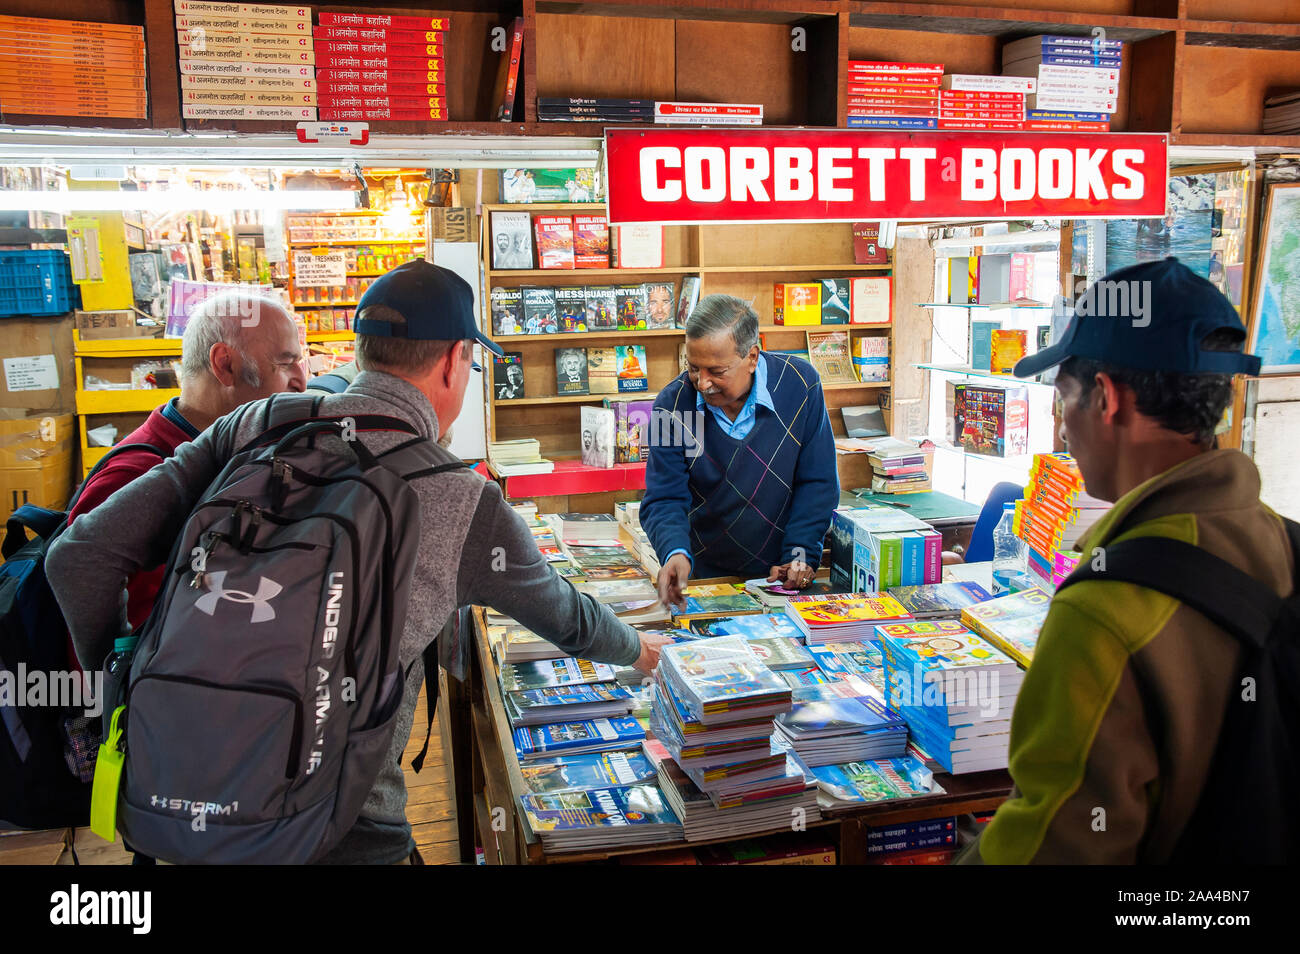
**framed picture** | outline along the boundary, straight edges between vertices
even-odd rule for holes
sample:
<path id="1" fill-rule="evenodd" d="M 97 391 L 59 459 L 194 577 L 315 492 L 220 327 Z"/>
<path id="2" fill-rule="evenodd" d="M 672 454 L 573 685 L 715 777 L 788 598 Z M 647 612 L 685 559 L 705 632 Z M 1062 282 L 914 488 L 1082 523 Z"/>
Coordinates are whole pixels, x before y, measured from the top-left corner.
<path id="1" fill-rule="evenodd" d="M 1300 370 L 1300 271 L 1295 268 L 1296 257 L 1300 250 L 1300 182 L 1272 184 L 1265 198 L 1265 208 L 1252 310 L 1250 349 L 1262 359 L 1261 374 L 1294 373 Z"/>

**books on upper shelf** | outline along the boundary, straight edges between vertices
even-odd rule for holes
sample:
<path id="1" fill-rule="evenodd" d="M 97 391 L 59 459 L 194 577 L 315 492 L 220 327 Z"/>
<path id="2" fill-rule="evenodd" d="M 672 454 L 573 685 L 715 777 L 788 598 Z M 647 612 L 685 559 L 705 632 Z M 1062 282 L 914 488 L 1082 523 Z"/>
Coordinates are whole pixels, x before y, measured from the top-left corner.
<path id="1" fill-rule="evenodd" d="M 850 319 L 853 324 L 888 325 L 892 323 L 892 276 L 865 276 L 850 279 Z"/>
<path id="2" fill-rule="evenodd" d="M 617 717 L 570 723 L 559 723 L 536 726 L 521 726 L 513 731 L 512 736 L 517 757 L 522 762 L 562 754 L 577 754 L 618 750 L 638 746 L 645 736 L 645 731 L 636 719 L 629 717 Z"/>
<path id="3" fill-rule="evenodd" d="M 616 366 L 618 375 L 617 380 L 618 389 L 620 393 L 648 391 L 647 359 L 644 345 L 618 345 L 615 349 Z"/>
<path id="4" fill-rule="evenodd" d="M 1300 89 L 1273 90 L 1265 98 L 1263 104 L 1263 122 L 1261 130 L 1264 135 L 1286 135 L 1300 131 Z"/>
<path id="5" fill-rule="evenodd" d="M 682 286 L 678 301 L 676 324 L 676 328 L 685 328 L 687 321 L 698 303 L 700 288 L 700 276 L 685 276 L 682 281 Z"/>
<path id="6" fill-rule="evenodd" d="M 597 170 L 593 168 L 572 168 L 542 169 L 531 168 L 527 169 L 502 169 L 500 180 L 500 202 L 512 204 L 526 204 L 587 203 L 599 201 L 599 190 L 597 180 Z"/>
<path id="7" fill-rule="evenodd" d="M 585 289 L 581 287 L 562 286 L 555 289 L 557 320 L 559 333 L 580 333 L 588 330 L 586 320 L 586 296 Z"/>
<path id="8" fill-rule="evenodd" d="M 917 620 L 941 618 L 956 619 L 969 607 L 993 598 L 980 584 L 968 581 L 890 587 L 887 592 L 896 599 Z"/>
<path id="9" fill-rule="evenodd" d="M 490 216 L 492 249 L 491 260 L 493 269 L 533 269 L 533 263 L 531 219 L 528 212 L 492 212 Z"/>
<path id="10" fill-rule="evenodd" d="M 849 353 L 849 337 L 846 331 L 809 331 L 804 334 L 807 340 L 809 360 L 820 377 L 823 383 L 851 383 L 859 379 L 855 377 Z M 855 345 L 860 344 L 864 339 L 860 337 L 854 340 Z"/>
<path id="11" fill-rule="evenodd" d="M 856 380 L 866 383 L 888 382 L 890 373 L 889 338 L 884 336 L 870 335 L 860 335 L 853 339 L 852 369 Z"/>
<path id="12" fill-rule="evenodd" d="M 1026 669 L 1031 663 L 1039 634 L 1050 607 L 1050 596 L 1037 586 L 1024 590 L 979 602 L 962 610 L 961 622 L 973 631 L 978 633 Z"/>
<path id="13" fill-rule="evenodd" d="M 613 286 L 585 286 L 586 297 L 587 325 L 589 331 L 598 332 L 617 330 L 618 325 L 616 295 Z"/>
<path id="14" fill-rule="evenodd" d="M 533 794 L 553 794 L 563 792 L 596 790 L 640 784 L 653 784 L 657 774 L 657 768 L 643 752 L 635 750 L 622 750 L 538 759 L 520 766 L 520 772 L 526 789 Z"/>
<path id="15" fill-rule="evenodd" d="M 889 706 L 907 719 L 913 742 L 952 774 L 1005 767 L 1009 744 L 1010 716 L 1024 674 L 1015 661 L 983 638 L 951 619 L 885 624 L 876 629 L 884 659 Z"/>
<path id="16" fill-rule="evenodd" d="M 675 283 L 670 281 L 645 282 L 646 304 L 646 328 L 653 330 L 674 328 L 676 320 L 675 303 Z"/>
<path id="17" fill-rule="evenodd" d="M 661 653 L 659 671 L 693 716 L 706 726 L 773 715 L 790 708 L 790 689 L 762 663 L 741 637 L 724 636 L 664 647 Z"/>
<path id="18" fill-rule="evenodd" d="M 588 394 L 588 360 L 585 348 L 567 347 L 555 349 L 556 383 L 556 393 L 560 396 Z"/>
<path id="19" fill-rule="evenodd" d="M 574 259 L 576 268 L 608 268 L 610 261 L 609 225 L 606 215 L 574 215 L 573 220 Z"/>
<path id="20" fill-rule="evenodd" d="M 1028 332 L 1024 329 L 999 329 L 990 331 L 990 369 L 993 374 L 1011 375 L 1017 362 L 1027 354 Z"/>
<path id="21" fill-rule="evenodd" d="M 575 265 L 573 222 L 572 216 L 558 215 L 536 215 L 533 220 L 536 237 L 538 267 L 542 269 L 573 269 Z"/>
<path id="22" fill-rule="evenodd" d="M 822 288 L 819 282 L 806 282 L 800 283 L 787 282 L 774 284 L 774 323 L 778 325 L 821 325 L 821 302 Z"/>
<path id="23" fill-rule="evenodd" d="M 495 397 L 499 400 L 511 400 L 525 397 L 525 385 L 522 352 L 507 352 L 502 356 L 493 355 L 493 384 Z"/>
<path id="24" fill-rule="evenodd" d="M 719 583 L 688 586 L 683 591 L 686 601 L 686 609 L 677 614 L 678 619 L 685 620 L 711 617 L 730 616 L 761 612 L 764 607 L 745 592 L 742 584 Z"/>
<path id="25" fill-rule="evenodd" d="M 505 711 L 511 727 L 544 725 L 560 722 L 571 722 L 628 715 L 632 708 L 632 696 L 626 688 L 611 683 L 555 687 L 506 693 L 503 700 Z"/>
<path id="26" fill-rule="evenodd" d="M 501 667 L 500 674 L 502 692 L 514 692 L 553 687 L 591 684 L 614 681 L 614 670 L 606 664 L 568 657 L 524 663 L 508 664 Z"/>
<path id="27" fill-rule="evenodd" d="M 873 638 L 876 625 L 885 621 L 910 619 L 909 613 L 896 600 L 886 594 L 864 593 L 836 593 L 814 596 L 796 596 L 789 599 L 789 612 L 809 646 L 813 645 Z"/>
<path id="28" fill-rule="evenodd" d="M 821 324 L 826 325 L 844 325 L 850 323 L 850 279 L 821 279 Z"/>
<path id="29" fill-rule="evenodd" d="M 879 244 L 880 222 L 859 222 L 852 225 L 854 245 L 854 258 L 856 264 L 889 264 L 889 250 Z"/>
<path id="30" fill-rule="evenodd" d="M 646 330 L 646 287 L 643 283 L 635 285 L 618 285 L 614 289 L 618 330 L 623 331 Z"/>
<path id="31" fill-rule="evenodd" d="M 540 334 L 552 334 L 558 332 L 558 319 L 557 315 L 555 289 L 550 287 L 530 286 L 520 286 L 523 298 L 524 333 L 529 335 Z"/>
<path id="32" fill-rule="evenodd" d="M 614 467 L 614 414 L 610 409 L 583 405 L 580 410 L 582 461 L 586 466 L 605 468 Z"/>
<path id="33" fill-rule="evenodd" d="M 524 18 L 515 17 L 508 31 L 510 36 L 508 55 L 501 57 L 492 102 L 494 110 L 493 119 L 503 122 L 513 121 L 520 86 L 519 73 L 524 35 Z M 506 196 L 503 188 L 503 201 L 507 202 L 516 201 Z M 503 180 L 506 175 L 503 169 Z"/>
<path id="34" fill-rule="evenodd" d="M 669 842 L 682 838 L 682 825 L 665 801 L 659 787 L 652 785 L 634 785 L 625 787 L 541 795 L 537 794 L 520 795 L 520 801 L 529 826 L 540 838 L 544 850 L 556 853 Z"/>
<path id="35" fill-rule="evenodd" d="M 490 293 L 490 308 L 492 319 L 492 332 L 494 336 L 516 335 L 524 333 L 523 296 L 520 288 L 493 287 Z"/>
<path id="36" fill-rule="evenodd" d="M 675 125 L 762 125 L 764 108 L 762 104 L 684 102 L 676 101 L 657 101 L 654 105 L 654 122 L 658 124 Z"/>
<path id="37" fill-rule="evenodd" d="M 615 348 L 587 348 L 587 375 L 589 390 L 592 395 L 612 395 L 618 392 L 617 358 Z"/>

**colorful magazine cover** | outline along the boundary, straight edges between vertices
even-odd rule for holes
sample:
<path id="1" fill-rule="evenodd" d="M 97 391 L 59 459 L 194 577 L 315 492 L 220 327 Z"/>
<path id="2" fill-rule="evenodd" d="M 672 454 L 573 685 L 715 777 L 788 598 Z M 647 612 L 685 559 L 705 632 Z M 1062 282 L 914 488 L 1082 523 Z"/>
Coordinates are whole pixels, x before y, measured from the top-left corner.
<path id="1" fill-rule="evenodd" d="M 661 662 L 665 675 L 695 717 L 701 719 L 708 713 L 729 710 L 744 702 L 757 704 L 768 700 L 777 701 L 789 699 L 789 688 L 759 660 L 745 640 L 739 637 L 725 636 L 664 647 L 661 653 Z"/>
<path id="2" fill-rule="evenodd" d="M 591 790 L 654 782 L 657 774 L 655 767 L 649 758 L 640 750 L 627 750 L 584 754 L 537 760 L 519 768 L 525 785 L 532 794 L 552 794 L 562 792 Z"/>
<path id="3" fill-rule="evenodd" d="M 513 692 L 552 687 L 615 681 L 614 671 L 608 664 L 566 657 L 565 658 L 524 663 L 509 664 L 501 668 L 501 684 L 503 692 Z"/>
<path id="4" fill-rule="evenodd" d="M 609 788 L 586 791 L 520 795 L 520 801 L 530 826 L 534 832 L 568 832 L 606 828 L 617 830 L 641 826 L 650 827 L 659 826 L 680 832 L 680 822 L 665 801 L 659 788 L 654 785 L 635 785 L 623 788 Z"/>
<path id="5" fill-rule="evenodd" d="M 825 626 L 838 626 L 846 623 L 904 619 L 910 618 L 910 614 L 896 599 L 886 594 L 861 594 L 830 594 L 822 596 L 790 597 L 789 602 L 791 611 L 799 616 L 812 629 Z"/>
<path id="6" fill-rule="evenodd" d="M 708 619 L 696 619 L 690 621 L 690 629 L 702 636 L 738 635 L 750 640 L 783 637 L 802 640 L 802 633 L 787 614 L 781 613 L 770 613 L 738 616 L 726 616 Z"/>
<path id="7" fill-rule="evenodd" d="M 1028 667 L 1032 660 L 1039 633 L 1050 607 L 1050 596 L 1037 586 L 1025 590 L 992 599 L 967 608 L 962 613 L 962 622 L 980 634 L 1024 667 Z"/>
<path id="8" fill-rule="evenodd" d="M 991 595 L 980 585 L 970 580 L 942 583 L 891 587 L 886 591 L 915 617 L 949 614 L 955 617 L 968 607 L 992 599 Z"/>
<path id="9" fill-rule="evenodd" d="M 610 718 L 518 728 L 513 731 L 513 739 L 518 759 L 523 760 L 566 751 L 594 752 L 624 748 L 638 744 L 646 737 L 642 726 L 634 717 Z"/>

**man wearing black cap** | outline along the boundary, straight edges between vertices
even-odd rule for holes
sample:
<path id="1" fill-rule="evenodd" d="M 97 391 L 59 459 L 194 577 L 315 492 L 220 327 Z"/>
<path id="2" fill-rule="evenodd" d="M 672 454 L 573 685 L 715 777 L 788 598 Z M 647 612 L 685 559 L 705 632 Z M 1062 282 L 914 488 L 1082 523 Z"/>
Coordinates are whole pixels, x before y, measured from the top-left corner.
<path id="1" fill-rule="evenodd" d="M 664 638 L 636 633 L 593 598 L 580 594 L 551 570 L 522 519 L 504 502 L 498 486 L 466 468 L 411 480 L 420 501 L 419 548 L 399 655 L 409 674 L 389 755 L 354 827 L 324 860 L 328 863 L 398 863 L 414 856 L 414 842 L 405 815 L 406 793 L 400 760 L 409 737 L 423 673 L 415 663 L 458 606 L 485 604 L 509 615 L 570 654 L 651 672 Z M 449 269 L 414 260 L 375 280 L 359 302 L 355 327 L 358 374 L 343 393 L 321 395 L 317 415 L 331 418 L 387 415 L 411 424 L 420 436 L 435 442 L 457 419 L 473 372 L 472 349 L 476 340 L 498 355 L 503 350 L 478 329 L 471 286 Z M 117 634 L 121 581 L 137 568 L 166 562 L 176 530 L 235 451 L 260 435 L 266 402 L 257 400 L 227 415 L 165 462 L 74 523 L 50 552 L 49 575 L 86 668 L 99 667 Z M 375 456 L 411 439 L 409 433 L 367 430 L 363 441 Z"/>
<path id="2" fill-rule="evenodd" d="M 1196 833 L 1188 826 L 1207 782 L 1231 693 L 1238 692 L 1239 642 L 1194 608 L 1154 590 L 1100 574 L 1063 587 L 1052 603 L 1011 717 L 1010 766 L 1016 789 L 961 861 L 993 863 L 1164 863 L 1185 854 Z M 1107 549 L 1120 540 L 1156 537 L 1188 542 L 1230 563 L 1283 597 L 1293 590 L 1293 553 L 1281 519 L 1259 501 L 1260 479 L 1253 461 L 1237 450 L 1216 450 L 1215 429 L 1231 399 L 1233 374 L 1258 374 L 1260 358 L 1241 353 L 1246 333 L 1233 306 L 1211 284 L 1173 258 L 1118 270 L 1084 291 L 1061 341 L 1018 362 L 1014 373 L 1024 378 L 1054 367 L 1062 434 L 1091 494 L 1115 505 L 1080 541 L 1081 566 L 1104 572 Z"/>

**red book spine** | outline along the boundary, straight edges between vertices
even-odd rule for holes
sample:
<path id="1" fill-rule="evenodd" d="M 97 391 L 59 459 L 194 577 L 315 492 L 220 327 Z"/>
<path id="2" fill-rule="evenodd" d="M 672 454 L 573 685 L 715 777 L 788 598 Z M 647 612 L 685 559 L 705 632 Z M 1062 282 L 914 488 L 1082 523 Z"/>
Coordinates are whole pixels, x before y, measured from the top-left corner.
<path id="1" fill-rule="evenodd" d="M 1036 121 L 1026 121 L 1023 126 L 1024 130 L 1043 131 L 1074 132 L 1110 132 L 1110 124 L 1106 122 L 1055 122 L 1038 120 Z"/>
<path id="2" fill-rule="evenodd" d="M 940 108 L 938 115 L 942 118 L 951 119 L 998 120 L 1005 120 L 1024 121 L 1024 109 L 997 110 L 977 109 L 948 109 Z"/>
<path id="3" fill-rule="evenodd" d="M 881 107 L 850 107 L 847 114 L 848 116 L 895 117 L 911 117 L 932 118 L 938 115 L 938 109 Z"/>
<path id="4" fill-rule="evenodd" d="M 351 13 L 335 13 L 319 12 L 318 17 L 320 25 L 439 31 L 448 31 L 452 23 L 449 18 Z"/>
<path id="5" fill-rule="evenodd" d="M 432 43 L 440 44 L 444 42 L 444 31 L 428 30 L 390 29 L 374 27 L 358 27 L 316 26 L 313 30 L 313 37 L 319 40 L 413 44 Z"/>
<path id="6" fill-rule="evenodd" d="M 996 92 L 939 90 L 939 97 L 941 104 L 947 102 L 997 103 L 1002 102 L 1023 105 L 1026 94 L 1019 92 Z"/>
<path id="7" fill-rule="evenodd" d="M 518 76 L 524 32 L 524 21 L 522 16 L 514 19 L 512 34 L 510 57 L 510 61 L 507 72 L 505 89 L 498 107 L 497 120 L 507 122 L 512 119 L 518 86 Z"/>
<path id="8" fill-rule="evenodd" d="M 435 84 L 440 85 L 445 81 L 445 73 L 440 69 L 413 70 L 361 69 L 323 69 L 316 72 L 316 79 L 320 85 L 335 82 L 372 82 L 407 85 Z"/>
<path id="9" fill-rule="evenodd" d="M 939 119 L 937 125 L 938 129 L 970 130 L 1022 131 L 1026 125 L 1023 121 L 1005 120 L 973 120 L 951 119 Z"/>
<path id="10" fill-rule="evenodd" d="M 940 87 L 941 81 L 941 76 L 920 76 L 878 73 L 854 73 L 850 72 L 847 78 L 850 86 L 855 84 L 878 85 L 888 85 L 936 89 Z"/>
<path id="11" fill-rule="evenodd" d="M 376 121 L 389 120 L 412 121 L 427 120 L 444 121 L 450 118 L 440 110 L 399 109 L 364 109 L 320 108 L 319 119 L 326 122 L 349 121 Z"/>
<path id="12" fill-rule="evenodd" d="M 915 98 L 884 96 L 849 96 L 847 102 L 849 106 L 877 106 L 897 108 L 922 109 L 930 110 L 939 108 L 939 104 L 931 97 L 923 98 Z"/>
<path id="13" fill-rule="evenodd" d="M 363 41 L 337 41 L 315 40 L 315 50 L 318 55 L 349 55 L 430 58 L 443 59 L 444 48 L 441 43 L 410 44 Z"/>
<path id="14" fill-rule="evenodd" d="M 318 91 L 321 96 L 339 97 L 346 96 L 370 96 L 408 98 L 443 98 L 446 94 L 446 86 L 442 83 L 391 83 L 368 81 L 351 81 L 338 80 L 319 83 Z"/>
<path id="15" fill-rule="evenodd" d="M 446 111 L 447 102 L 445 97 L 406 97 L 379 95 L 342 95 L 326 94 L 322 92 L 317 97 L 318 106 L 323 109 L 385 109 Z"/>
<path id="16" fill-rule="evenodd" d="M 340 54 L 317 54 L 316 66 L 319 69 L 331 70 L 338 69 L 407 71 L 444 74 L 444 62 L 441 58 L 385 56 L 367 56 Z"/>

